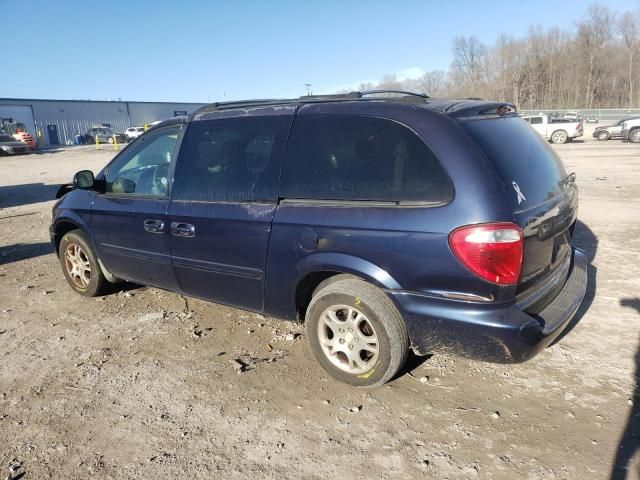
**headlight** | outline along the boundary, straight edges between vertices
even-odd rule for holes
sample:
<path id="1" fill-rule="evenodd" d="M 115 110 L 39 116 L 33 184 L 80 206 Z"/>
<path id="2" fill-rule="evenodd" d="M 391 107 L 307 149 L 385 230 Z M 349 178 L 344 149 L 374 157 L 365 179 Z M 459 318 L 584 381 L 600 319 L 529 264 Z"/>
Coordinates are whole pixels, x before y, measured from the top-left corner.
<path id="1" fill-rule="evenodd" d="M 4 151 L 10 151 L 11 149 L 11 147 L 3 145 L 1 147 L 0 145 L 0 149 L 2 149 Z"/>

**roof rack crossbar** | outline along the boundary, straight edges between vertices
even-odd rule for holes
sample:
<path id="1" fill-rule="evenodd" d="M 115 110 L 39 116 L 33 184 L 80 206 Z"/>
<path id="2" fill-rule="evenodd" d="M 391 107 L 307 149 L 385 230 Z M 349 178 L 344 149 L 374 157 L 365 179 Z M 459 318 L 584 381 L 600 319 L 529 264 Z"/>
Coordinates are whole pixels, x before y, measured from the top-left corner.
<path id="1" fill-rule="evenodd" d="M 389 93 L 404 94 L 403 95 L 420 97 L 426 99 L 430 98 L 428 95 L 414 92 L 399 90 L 375 89 L 377 90 L 371 90 L 360 92 L 351 92 L 353 93 L 357 93 L 361 96 L 380 94 Z"/>

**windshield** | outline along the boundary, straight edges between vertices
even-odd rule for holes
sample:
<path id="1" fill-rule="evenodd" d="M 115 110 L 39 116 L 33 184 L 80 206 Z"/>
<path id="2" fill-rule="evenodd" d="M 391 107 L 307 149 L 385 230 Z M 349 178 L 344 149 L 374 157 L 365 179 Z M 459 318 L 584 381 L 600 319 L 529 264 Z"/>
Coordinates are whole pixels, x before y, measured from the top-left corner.
<path id="1" fill-rule="evenodd" d="M 4 134 L 0 134 L 0 142 L 11 142 L 15 141 L 11 136 Z"/>

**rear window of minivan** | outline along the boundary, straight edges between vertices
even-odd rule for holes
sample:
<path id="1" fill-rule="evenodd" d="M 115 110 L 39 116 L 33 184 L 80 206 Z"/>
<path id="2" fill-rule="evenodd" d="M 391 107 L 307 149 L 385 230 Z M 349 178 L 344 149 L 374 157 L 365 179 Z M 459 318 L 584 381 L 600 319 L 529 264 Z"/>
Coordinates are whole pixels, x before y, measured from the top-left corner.
<path id="1" fill-rule="evenodd" d="M 311 114 L 297 116 L 287 147 L 282 174 L 280 196 L 286 199 L 303 199 L 341 201 L 373 201 L 403 203 L 445 203 L 451 200 L 453 191 L 450 181 L 438 160 L 425 143 L 409 128 L 391 120 L 375 117 L 355 115 Z"/>
<path id="2" fill-rule="evenodd" d="M 477 119 L 462 121 L 462 126 L 482 148 L 495 167 L 498 174 L 507 187 L 515 209 L 520 210 L 533 207 L 552 198 L 561 192 L 561 185 L 567 175 L 561 160 L 551 146 L 520 117 L 504 117 L 492 119 Z"/>

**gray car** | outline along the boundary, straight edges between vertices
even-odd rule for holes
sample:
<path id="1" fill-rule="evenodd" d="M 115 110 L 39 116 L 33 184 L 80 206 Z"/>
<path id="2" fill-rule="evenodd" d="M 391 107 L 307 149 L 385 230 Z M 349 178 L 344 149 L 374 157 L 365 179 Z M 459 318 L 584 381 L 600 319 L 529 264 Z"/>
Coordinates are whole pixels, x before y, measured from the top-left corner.
<path id="1" fill-rule="evenodd" d="M 9 155 L 27 153 L 27 146 L 24 142 L 16 141 L 14 138 L 7 134 L 0 134 L 0 155 Z"/>
<path id="2" fill-rule="evenodd" d="M 124 133 L 116 133 L 112 128 L 106 127 L 91 127 L 84 136 L 84 143 L 89 144 L 96 143 L 96 138 L 98 143 L 107 143 L 111 144 L 114 143 L 114 135 L 119 143 L 124 143 L 128 140 Z"/>
<path id="3" fill-rule="evenodd" d="M 636 117 L 630 117 L 624 120 L 622 124 L 622 130 L 621 134 L 622 138 L 627 140 L 633 143 L 640 143 L 640 116 Z"/>
<path id="4" fill-rule="evenodd" d="M 632 126 L 640 127 L 640 116 L 630 116 L 622 119 L 614 124 L 607 126 L 597 127 L 593 133 L 593 137 L 599 140 L 604 141 L 611 139 L 627 139 L 632 141 L 629 134 Z M 636 143 L 640 141 L 640 137 L 636 142 Z M 626 131 L 624 131 L 627 124 Z"/>

